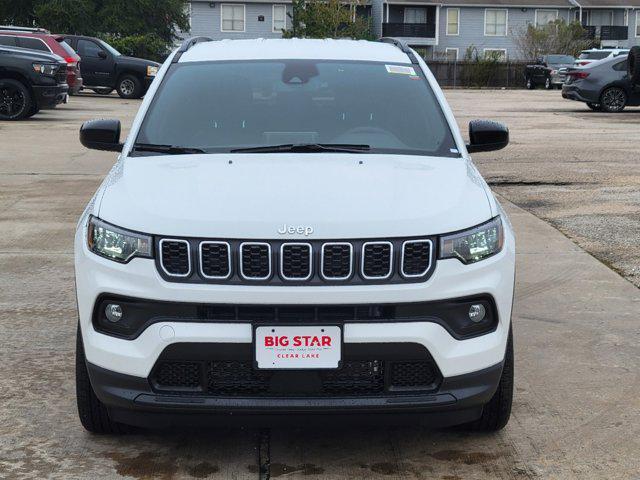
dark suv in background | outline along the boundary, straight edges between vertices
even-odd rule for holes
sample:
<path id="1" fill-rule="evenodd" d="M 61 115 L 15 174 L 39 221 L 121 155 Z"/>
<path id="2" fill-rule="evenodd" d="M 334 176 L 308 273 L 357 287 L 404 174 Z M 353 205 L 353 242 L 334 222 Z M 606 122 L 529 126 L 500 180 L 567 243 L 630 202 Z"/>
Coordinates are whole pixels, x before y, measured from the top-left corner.
<path id="1" fill-rule="evenodd" d="M 66 82 L 69 88 L 69 93 L 74 94 L 79 92 L 83 85 L 83 81 L 80 68 L 80 56 L 64 41 L 64 37 L 60 35 L 53 35 L 46 30 L 42 29 L 8 26 L 0 26 L 0 45 L 19 47 L 43 52 L 55 54 L 63 58 L 67 64 L 66 68 L 67 74 Z"/>
<path id="2" fill-rule="evenodd" d="M 53 54 L 20 48 L 0 45 L 0 120 L 17 120 L 33 116 L 41 109 L 52 108 L 66 100 L 68 94 L 67 75 L 67 62 L 62 58 Z"/>
<path id="3" fill-rule="evenodd" d="M 131 57 L 123 55 L 107 43 L 102 40 L 93 37 L 70 35 L 66 35 L 65 40 L 81 56 L 81 69 L 85 87 L 93 89 L 96 93 L 107 94 L 115 89 L 120 97 L 129 99 L 142 97 L 147 91 L 157 72 L 160 65 L 153 61 Z"/>

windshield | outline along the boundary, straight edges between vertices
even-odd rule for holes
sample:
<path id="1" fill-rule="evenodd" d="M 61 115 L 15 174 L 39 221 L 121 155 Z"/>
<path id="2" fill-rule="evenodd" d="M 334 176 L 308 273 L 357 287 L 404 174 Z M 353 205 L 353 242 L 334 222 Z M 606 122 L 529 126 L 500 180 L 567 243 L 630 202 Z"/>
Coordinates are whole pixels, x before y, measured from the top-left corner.
<path id="1" fill-rule="evenodd" d="M 452 134 L 434 94 L 419 69 L 413 66 L 365 62 L 292 60 L 244 61 L 177 64 L 171 67 L 152 103 L 142 124 L 136 144 L 157 144 L 195 148 L 208 152 L 226 152 L 246 148 L 291 144 L 295 145 L 314 144 L 367 147 L 367 153 L 385 152 L 445 156 L 459 156 Z"/>
<path id="2" fill-rule="evenodd" d="M 581 59 L 585 59 L 596 60 L 603 59 L 609 56 L 612 53 L 609 51 L 599 51 L 595 52 L 582 52 L 579 58 Z"/>
<path id="3" fill-rule="evenodd" d="M 575 61 L 574 57 L 573 57 L 569 55 L 549 55 L 548 58 L 548 63 L 553 64 L 571 64 Z"/>
<path id="4" fill-rule="evenodd" d="M 101 40 L 99 40 L 99 43 L 106 49 L 111 53 L 116 56 L 121 56 L 121 53 L 118 51 L 113 47 L 107 43 Z"/>

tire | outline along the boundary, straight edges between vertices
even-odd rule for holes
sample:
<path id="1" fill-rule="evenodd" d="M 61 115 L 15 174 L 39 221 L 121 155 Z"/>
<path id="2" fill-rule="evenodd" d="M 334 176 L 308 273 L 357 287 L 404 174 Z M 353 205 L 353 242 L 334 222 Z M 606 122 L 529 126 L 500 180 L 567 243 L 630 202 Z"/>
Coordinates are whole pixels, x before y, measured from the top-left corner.
<path id="1" fill-rule="evenodd" d="M 549 90 L 553 89 L 553 85 L 550 77 L 547 77 L 545 80 L 544 88 L 547 90 Z"/>
<path id="2" fill-rule="evenodd" d="M 77 329 L 76 352 L 76 393 L 78 414 L 82 425 L 87 431 L 97 434 L 122 434 L 127 433 L 131 430 L 128 426 L 115 422 L 109 417 L 109 413 L 107 408 L 96 396 L 91 385 L 87 369 L 82 340 L 79 325 Z"/>
<path id="3" fill-rule="evenodd" d="M 142 85 L 141 81 L 137 77 L 133 75 L 125 74 L 119 78 L 117 84 L 116 89 L 118 94 L 121 98 L 128 99 L 137 99 L 142 97 Z"/>
<path id="4" fill-rule="evenodd" d="M 627 94 L 621 87 L 609 87 L 602 92 L 600 99 L 600 104 L 603 111 L 612 113 L 616 113 L 620 112 L 625 108 L 627 100 Z"/>
<path id="5" fill-rule="evenodd" d="M 601 111 L 601 107 L 600 104 L 590 103 L 589 102 L 585 104 L 592 110 L 595 111 Z"/>
<path id="6" fill-rule="evenodd" d="M 92 89 L 96 94 L 103 95 L 109 95 L 114 90 L 113 88 L 105 87 L 103 88 L 96 88 Z"/>
<path id="7" fill-rule="evenodd" d="M 0 79 L 0 120 L 20 120 L 28 117 L 33 107 L 33 100 L 31 94 L 25 85 L 20 81 L 12 79 Z"/>
<path id="8" fill-rule="evenodd" d="M 37 105 L 33 103 L 29 112 L 28 113 L 25 117 L 26 118 L 30 118 L 38 113 L 39 113 L 40 109 Z"/>
<path id="9" fill-rule="evenodd" d="M 463 426 L 468 430 L 483 432 L 495 432 L 500 430 L 506 426 L 509 420 L 511 413 L 513 398 L 514 376 L 514 357 L 512 331 L 510 328 L 508 339 L 503 369 L 499 384 L 496 391 L 490 401 L 484 406 L 482 415 L 479 419 Z"/>
<path id="10" fill-rule="evenodd" d="M 527 76 L 525 85 L 527 89 L 531 90 L 535 89 L 535 85 L 529 76 L 528 78 Z"/>
<path id="11" fill-rule="evenodd" d="M 632 84 L 637 87 L 640 87 L 640 46 L 635 46 L 631 48 L 628 58 L 628 71 L 630 78 Z"/>

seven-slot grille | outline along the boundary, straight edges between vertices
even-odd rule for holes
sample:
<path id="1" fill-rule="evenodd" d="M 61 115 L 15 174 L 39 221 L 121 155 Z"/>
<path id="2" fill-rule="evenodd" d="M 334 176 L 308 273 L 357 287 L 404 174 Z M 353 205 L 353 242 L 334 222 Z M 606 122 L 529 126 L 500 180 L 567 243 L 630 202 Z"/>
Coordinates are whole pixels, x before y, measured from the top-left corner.
<path id="1" fill-rule="evenodd" d="M 345 241 L 257 241 L 164 238 L 157 243 L 158 269 L 167 281 L 195 283 L 227 283 L 235 285 L 248 283 L 324 285 L 333 283 L 350 284 L 423 282 L 431 275 L 435 265 L 435 247 L 432 239 L 349 240 Z"/>

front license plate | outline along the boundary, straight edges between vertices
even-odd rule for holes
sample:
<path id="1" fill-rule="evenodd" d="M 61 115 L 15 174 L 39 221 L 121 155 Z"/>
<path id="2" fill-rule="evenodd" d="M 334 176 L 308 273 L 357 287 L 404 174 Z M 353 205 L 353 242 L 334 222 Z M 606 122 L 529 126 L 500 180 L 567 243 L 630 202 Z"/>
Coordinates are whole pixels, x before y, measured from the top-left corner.
<path id="1" fill-rule="evenodd" d="M 341 329 L 337 326 L 260 326 L 255 329 L 255 357 L 257 369 L 335 369 L 340 366 L 341 354 Z"/>

